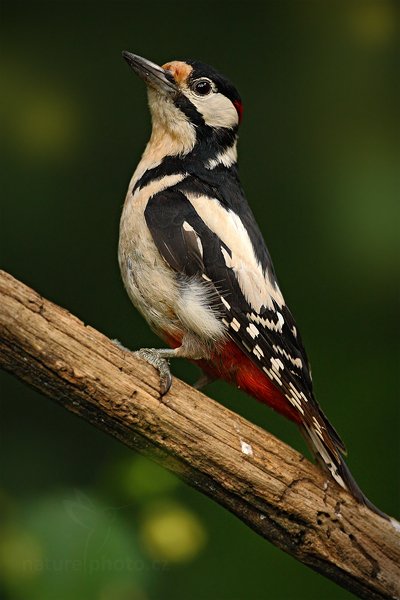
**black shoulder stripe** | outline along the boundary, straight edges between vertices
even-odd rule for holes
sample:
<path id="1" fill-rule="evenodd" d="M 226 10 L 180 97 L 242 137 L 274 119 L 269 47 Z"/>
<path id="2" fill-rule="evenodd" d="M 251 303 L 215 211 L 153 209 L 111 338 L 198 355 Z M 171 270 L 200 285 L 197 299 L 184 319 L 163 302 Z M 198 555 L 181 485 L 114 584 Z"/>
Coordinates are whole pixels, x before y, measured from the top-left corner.
<path id="1" fill-rule="evenodd" d="M 132 190 L 133 195 L 137 189 L 144 187 L 153 181 L 169 175 L 184 173 L 186 170 L 184 163 L 178 156 L 168 156 L 163 159 L 159 165 L 151 169 L 148 169 L 136 183 Z"/>
<path id="2" fill-rule="evenodd" d="M 216 157 L 221 148 L 213 154 L 210 148 L 202 161 L 203 156 L 199 156 L 199 149 L 195 148 L 193 151 L 184 157 L 176 156 L 166 156 L 159 165 L 148 170 L 141 176 L 132 189 L 132 195 L 136 190 L 144 187 L 153 181 L 169 175 L 187 173 L 193 181 L 197 180 L 204 188 L 202 193 L 209 194 L 211 189 L 214 194 L 218 194 L 218 189 L 222 184 L 226 185 L 230 188 L 237 188 L 238 184 L 237 171 L 235 164 L 229 167 L 222 164 L 212 171 L 206 168 L 205 164 L 210 160 Z M 220 197 L 221 202 L 224 202 L 223 196 Z"/>

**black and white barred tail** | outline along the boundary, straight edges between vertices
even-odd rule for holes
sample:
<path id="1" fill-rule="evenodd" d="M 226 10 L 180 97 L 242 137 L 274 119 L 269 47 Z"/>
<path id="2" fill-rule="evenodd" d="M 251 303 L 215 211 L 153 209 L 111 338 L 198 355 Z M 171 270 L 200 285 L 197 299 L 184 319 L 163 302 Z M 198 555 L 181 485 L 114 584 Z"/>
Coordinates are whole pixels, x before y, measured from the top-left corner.
<path id="1" fill-rule="evenodd" d="M 311 451 L 315 457 L 317 462 L 323 469 L 327 473 L 344 489 L 348 491 L 358 502 L 365 505 L 371 510 L 386 519 L 390 518 L 372 503 L 364 494 L 356 482 L 343 458 L 342 454 L 339 450 L 333 451 L 331 445 L 324 444 L 323 440 L 319 437 L 314 429 L 308 425 L 302 424 L 300 429 Z"/>

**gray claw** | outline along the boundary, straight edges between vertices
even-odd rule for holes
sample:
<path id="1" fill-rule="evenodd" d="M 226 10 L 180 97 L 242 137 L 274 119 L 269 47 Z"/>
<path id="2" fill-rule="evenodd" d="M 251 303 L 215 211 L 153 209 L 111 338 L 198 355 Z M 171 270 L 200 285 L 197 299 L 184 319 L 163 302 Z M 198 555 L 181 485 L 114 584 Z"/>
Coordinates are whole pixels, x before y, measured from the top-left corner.
<path id="1" fill-rule="evenodd" d="M 161 359 L 165 364 L 165 366 L 159 368 L 160 376 L 160 390 L 161 396 L 164 396 L 169 390 L 172 384 L 172 378 L 171 374 L 167 360 L 163 359 Z"/>
<path id="2" fill-rule="evenodd" d="M 154 367 L 159 371 L 160 379 L 160 393 L 163 397 L 169 390 L 171 386 L 172 382 L 172 378 L 170 370 L 168 361 L 164 358 L 160 356 L 157 349 L 142 349 L 133 353 L 135 355 L 140 358 L 144 360 Z"/>

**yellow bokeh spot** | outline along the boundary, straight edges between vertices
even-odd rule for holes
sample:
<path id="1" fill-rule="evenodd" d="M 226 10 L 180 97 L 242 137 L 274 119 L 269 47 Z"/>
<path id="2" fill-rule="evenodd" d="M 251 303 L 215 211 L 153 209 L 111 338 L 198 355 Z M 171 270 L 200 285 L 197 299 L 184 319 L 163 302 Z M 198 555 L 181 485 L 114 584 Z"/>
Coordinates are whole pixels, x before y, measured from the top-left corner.
<path id="1" fill-rule="evenodd" d="M 206 532 L 198 517 L 186 508 L 176 503 L 167 503 L 154 505 L 144 518 L 141 527 L 141 537 L 146 550 L 153 559 L 176 563 L 191 561 L 202 549 L 206 542 Z"/>
<path id="2" fill-rule="evenodd" d="M 29 578 L 36 576 L 38 572 L 36 566 L 42 560 L 42 551 L 39 542 L 31 535 L 21 530 L 12 528 L 2 533 L 0 544 L 0 573 L 3 579 L 12 585 L 19 580 Z"/>
<path id="3" fill-rule="evenodd" d="M 379 45 L 392 40 L 396 34 L 396 17 L 394 4 L 385 0 L 371 0 L 353 5 L 350 14 L 352 29 L 355 36 L 360 42 L 370 45 Z"/>
<path id="4" fill-rule="evenodd" d="M 41 159 L 64 154 L 71 150 L 77 139 L 77 118 L 75 108 L 71 102 L 58 95 L 42 93 L 35 93 L 16 116 L 13 127 L 14 141 L 19 148 L 20 152 L 28 155 L 33 158 Z"/>
<path id="5" fill-rule="evenodd" d="M 3 123 L 3 137 L 8 151 L 19 155 L 31 162 L 37 161 L 42 162 L 62 158 L 73 153 L 81 139 L 82 117 L 80 104 L 74 92 L 62 83 L 51 80 L 42 73 L 35 71 L 32 65 L 28 68 L 26 64 L 17 59 L 11 60 L 1 58 L 0 63 L 0 75 L 5 83 L 0 106 L 0 117 Z"/>

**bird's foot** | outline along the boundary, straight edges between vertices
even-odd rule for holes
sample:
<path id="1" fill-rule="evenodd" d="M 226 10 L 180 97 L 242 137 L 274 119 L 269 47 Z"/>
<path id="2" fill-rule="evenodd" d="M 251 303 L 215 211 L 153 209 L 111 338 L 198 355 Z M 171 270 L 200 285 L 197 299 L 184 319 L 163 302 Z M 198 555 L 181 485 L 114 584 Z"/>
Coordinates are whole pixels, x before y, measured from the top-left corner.
<path id="1" fill-rule="evenodd" d="M 172 377 L 169 365 L 168 358 L 170 358 L 173 351 L 160 349 L 148 348 L 144 348 L 140 350 L 133 352 L 134 355 L 144 360 L 157 369 L 160 376 L 160 390 L 161 396 L 164 396 L 170 389 L 172 382 Z"/>

